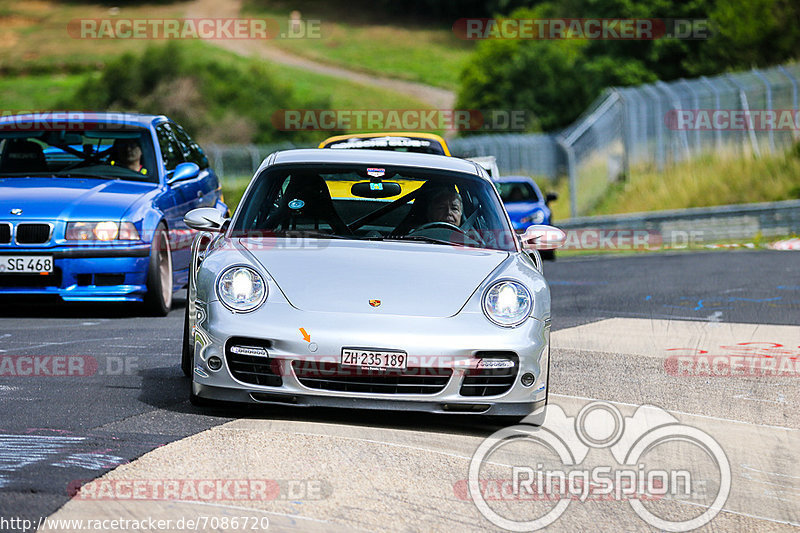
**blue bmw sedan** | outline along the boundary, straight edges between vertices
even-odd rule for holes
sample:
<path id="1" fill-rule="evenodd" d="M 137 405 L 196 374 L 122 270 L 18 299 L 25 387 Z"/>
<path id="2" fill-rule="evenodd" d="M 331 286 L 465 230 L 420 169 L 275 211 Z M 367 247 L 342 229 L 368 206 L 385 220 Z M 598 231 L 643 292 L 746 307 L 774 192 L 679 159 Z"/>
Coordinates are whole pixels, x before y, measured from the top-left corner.
<path id="1" fill-rule="evenodd" d="M 530 225 L 552 225 L 552 214 L 549 206 L 550 202 L 555 201 L 558 197 L 556 193 L 548 193 L 544 196 L 538 186 L 532 178 L 525 176 L 502 176 L 493 179 L 512 223 L 512 227 L 518 232 L 524 232 Z M 555 260 L 555 254 L 553 249 L 540 252 L 543 259 Z"/>
<path id="2" fill-rule="evenodd" d="M 514 229 L 523 231 L 531 225 L 542 224 L 549 225 L 551 221 L 551 212 L 548 204 L 558 198 L 555 193 L 549 193 L 545 198 L 533 179 L 525 176 L 502 176 L 495 179 L 495 183 L 508 213 Z"/>
<path id="3" fill-rule="evenodd" d="M 173 293 L 188 282 L 191 233 L 182 220 L 187 211 L 200 207 L 213 207 L 224 215 L 228 210 L 222 198 L 219 181 L 200 146 L 178 125 L 164 116 L 134 114 L 61 112 L 0 117 L 0 295 L 51 295 L 66 301 L 143 302 L 150 313 L 164 316 L 171 308 Z"/>

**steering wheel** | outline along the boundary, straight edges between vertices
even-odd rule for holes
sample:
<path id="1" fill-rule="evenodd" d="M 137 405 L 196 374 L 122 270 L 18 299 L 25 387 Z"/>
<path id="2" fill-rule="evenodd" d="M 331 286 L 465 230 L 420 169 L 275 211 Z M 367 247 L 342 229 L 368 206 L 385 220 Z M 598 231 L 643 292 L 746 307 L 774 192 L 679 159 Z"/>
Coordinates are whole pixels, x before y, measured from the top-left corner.
<path id="1" fill-rule="evenodd" d="M 440 227 L 446 229 L 454 230 L 465 235 L 466 237 L 466 232 L 460 227 L 455 225 L 448 222 L 440 221 L 435 221 L 424 224 L 412 230 L 409 234 L 417 232 L 422 230 L 431 228 L 436 227 Z"/>

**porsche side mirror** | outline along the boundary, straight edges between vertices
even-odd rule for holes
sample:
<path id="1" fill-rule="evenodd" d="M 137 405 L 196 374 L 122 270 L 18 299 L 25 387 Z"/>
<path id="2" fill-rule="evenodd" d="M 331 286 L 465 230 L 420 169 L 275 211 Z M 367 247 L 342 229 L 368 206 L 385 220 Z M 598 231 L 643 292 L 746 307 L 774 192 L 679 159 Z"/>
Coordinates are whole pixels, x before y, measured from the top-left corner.
<path id="1" fill-rule="evenodd" d="M 188 227 L 200 231 L 217 232 L 221 232 L 227 220 L 217 209 L 207 207 L 205 208 L 199 208 L 188 212 L 184 217 L 184 222 Z"/>
<path id="2" fill-rule="evenodd" d="M 547 192 L 545 198 L 545 204 L 549 204 L 549 203 L 557 200 L 558 198 L 558 194 L 554 192 Z"/>
<path id="3" fill-rule="evenodd" d="M 547 225 L 532 225 L 527 228 L 520 238 L 524 249 L 549 250 L 555 249 L 563 245 L 566 239 L 566 235 L 564 231 L 555 227 Z"/>

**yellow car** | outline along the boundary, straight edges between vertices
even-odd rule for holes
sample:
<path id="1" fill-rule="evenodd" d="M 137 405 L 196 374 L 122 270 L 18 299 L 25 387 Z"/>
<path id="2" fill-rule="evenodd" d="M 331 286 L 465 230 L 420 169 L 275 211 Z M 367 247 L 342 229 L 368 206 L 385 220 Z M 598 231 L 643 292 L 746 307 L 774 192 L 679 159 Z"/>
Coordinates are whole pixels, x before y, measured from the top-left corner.
<path id="1" fill-rule="evenodd" d="M 382 132 L 380 133 L 365 133 L 351 134 L 331 137 L 320 143 L 319 148 L 345 149 L 368 149 L 422 153 L 451 156 L 449 149 L 444 139 L 440 135 L 426 133 L 392 132 Z"/>

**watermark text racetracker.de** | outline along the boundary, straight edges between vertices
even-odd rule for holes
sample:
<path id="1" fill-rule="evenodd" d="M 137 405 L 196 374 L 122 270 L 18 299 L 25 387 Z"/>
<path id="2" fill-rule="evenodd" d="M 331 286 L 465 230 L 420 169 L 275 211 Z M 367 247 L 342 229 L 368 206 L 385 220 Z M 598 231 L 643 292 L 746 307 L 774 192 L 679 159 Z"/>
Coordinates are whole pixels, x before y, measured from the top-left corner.
<path id="1" fill-rule="evenodd" d="M 773 378 L 790 377 L 800 377 L 800 346 L 793 347 L 773 342 L 750 341 L 729 345 L 722 345 L 712 349 L 690 348 L 668 348 L 669 355 L 664 361 L 664 368 L 667 374 L 676 377 L 728 377 L 732 378 L 745 377 Z"/>
<path id="2" fill-rule="evenodd" d="M 453 24 L 453 31 L 457 37 L 467 40 L 500 39 L 544 40 L 578 39 L 597 40 L 652 40 L 669 38 L 673 39 L 694 40 L 708 39 L 711 35 L 709 19 L 618 18 L 460 18 Z"/>
<path id="3" fill-rule="evenodd" d="M 321 21 L 295 18 L 284 21 L 272 18 L 170 18 L 164 19 L 142 18 L 83 18 L 70 20 L 67 26 L 67 32 L 72 39 L 111 40 L 144 39 L 157 40 L 197 39 L 210 40 L 239 40 L 248 39 L 255 40 L 321 38 Z"/>
<path id="4" fill-rule="evenodd" d="M 678 131 L 800 131 L 800 111 L 792 109 L 672 109 L 665 114 L 665 123 L 669 129 Z"/>
<path id="5" fill-rule="evenodd" d="M 225 479 L 106 479 L 102 478 L 93 480 L 75 480 L 69 483 L 67 490 L 69 496 L 76 500 L 101 501 L 203 501 L 207 502 L 234 501 L 269 501 L 278 500 L 299 501 L 303 500 L 316 501 L 329 498 L 333 491 L 332 486 L 328 481 L 317 479 Z"/>
<path id="6" fill-rule="evenodd" d="M 625 512 L 616 502 L 627 502 L 631 511 L 647 524 L 657 529 L 676 532 L 692 530 L 709 523 L 722 509 L 731 490 L 731 467 L 724 450 L 712 436 L 698 428 L 682 424 L 667 411 L 652 405 L 639 406 L 632 415 L 626 416 L 614 405 L 607 402 L 595 401 L 583 405 L 575 416 L 570 416 L 558 405 L 551 405 L 530 415 L 519 424 L 499 430 L 483 441 L 472 456 L 467 478 L 457 481 L 453 488 L 457 498 L 472 501 L 484 518 L 496 526 L 511 531 L 537 531 L 553 523 L 566 513 L 571 504 L 614 502 L 613 512 Z"/>
<path id="7" fill-rule="evenodd" d="M 97 358 L 89 355 L 17 355 L 2 353 L 0 357 L 0 377 L 37 378 L 44 378 L 71 377 L 84 378 L 98 375 L 111 376 L 136 375 L 139 371 L 139 358 L 135 356 L 105 356 Z"/>
<path id="8" fill-rule="evenodd" d="M 275 128 L 282 131 L 340 131 L 351 130 L 374 131 L 428 131 L 445 130 L 468 131 L 525 131 L 530 123 L 530 114 L 524 110 L 412 109 L 284 109 L 273 112 L 272 123 Z"/>

